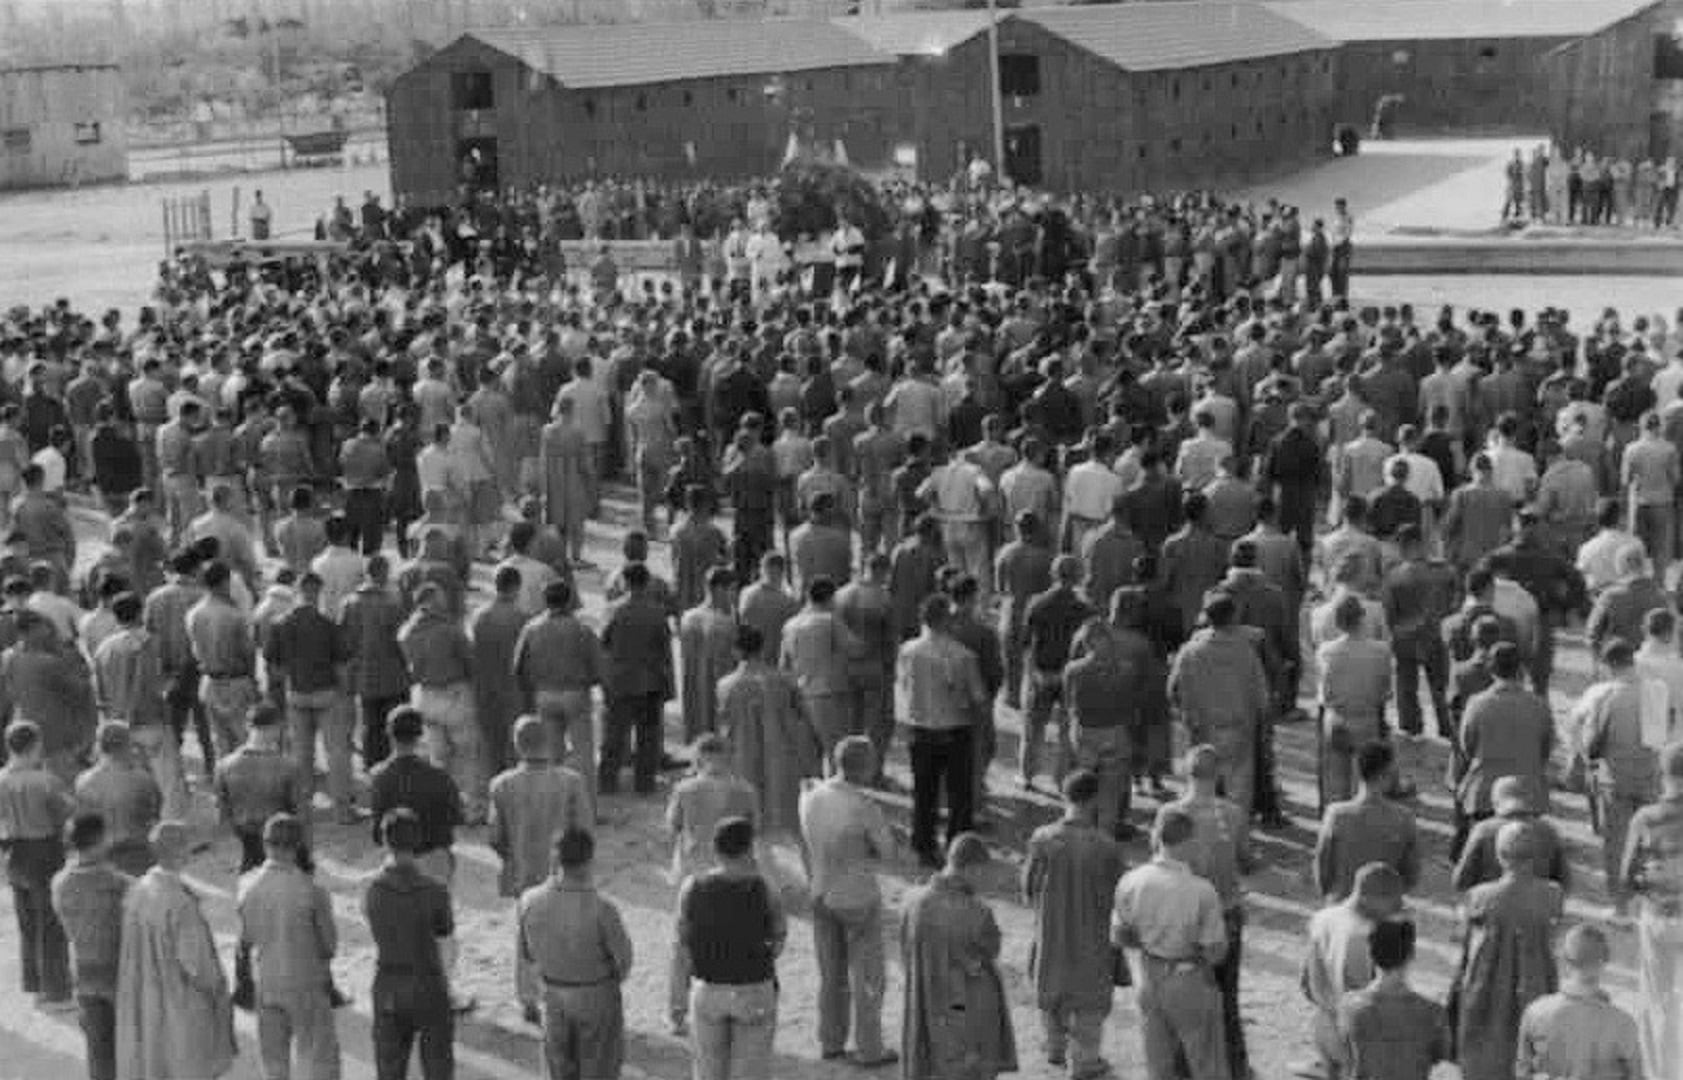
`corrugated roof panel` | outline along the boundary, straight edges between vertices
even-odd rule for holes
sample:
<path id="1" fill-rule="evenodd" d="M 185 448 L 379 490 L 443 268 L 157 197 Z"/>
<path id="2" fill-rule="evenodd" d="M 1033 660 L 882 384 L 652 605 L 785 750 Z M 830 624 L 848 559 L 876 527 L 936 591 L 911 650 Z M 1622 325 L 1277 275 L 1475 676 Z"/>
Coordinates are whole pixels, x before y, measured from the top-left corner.
<path id="1" fill-rule="evenodd" d="M 1013 17 L 1040 25 L 1047 31 L 1130 71 L 1169 70 L 1205 66 L 1327 48 L 1336 43 L 1325 36 L 1258 3 L 1178 0 L 1174 2 L 1135 3 L 1013 11 Z"/>
<path id="2" fill-rule="evenodd" d="M 1349 42 L 1370 41 L 1446 40 L 1485 38 L 1574 38 L 1588 36 L 1657 4 L 1658 0 L 1272 0 L 1266 4 L 1273 12 L 1298 21 L 1329 37 Z"/>
<path id="3" fill-rule="evenodd" d="M 985 11 L 933 11 L 834 19 L 834 24 L 858 36 L 881 51 L 899 56 L 938 56 L 987 30 L 989 18 Z"/>
<path id="4" fill-rule="evenodd" d="M 893 57 L 874 48 L 861 37 L 823 20 L 771 20 L 762 22 L 717 21 L 469 31 L 468 36 L 512 57 L 572 88 L 583 89 L 641 85 L 684 80 L 879 65 L 892 62 Z"/>

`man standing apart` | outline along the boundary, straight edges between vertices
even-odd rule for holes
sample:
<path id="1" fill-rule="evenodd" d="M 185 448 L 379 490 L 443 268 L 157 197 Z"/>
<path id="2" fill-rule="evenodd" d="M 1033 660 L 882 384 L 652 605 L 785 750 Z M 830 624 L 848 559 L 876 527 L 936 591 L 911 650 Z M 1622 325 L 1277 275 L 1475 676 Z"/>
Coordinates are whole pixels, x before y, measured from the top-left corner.
<path id="1" fill-rule="evenodd" d="M 413 681 L 411 703 L 426 726 L 429 754 L 434 764 L 447 771 L 465 801 L 465 824 L 483 823 L 485 811 L 485 774 L 472 690 L 473 655 L 471 645 L 459 622 L 447 613 L 443 591 L 432 582 L 416 591 L 417 609 L 399 631 L 398 642 Z"/>
<path id="2" fill-rule="evenodd" d="M 950 843 L 943 869 L 924 885 L 910 891 L 901 912 L 900 940 L 906 984 L 903 1030 L 904 1080 L 944 1080 L 951 1077 L 986 1080 L 1018 1068 L 1014 1031 L 997 964 L 1002 942 L 1001 932 L 991 910 L 976 893 L 993 857 L 979 836 L 962 832 Z"/>
<path id="3" fill-rule="evenodd" d="M 944 596 L 927 597 L 920 611 L 923 633 L 900 648 L 896 672 L 896 713 L 908 728 L 913 780 L 911 846 L 927 867 L 942 865 L 935 842 L 938 797 L 944 785 L 948 805 L 947 828 L 948 843 L 972 826 L 975 771 L 973 740 L 985 710 L 991 709 L 976 657 L 946 633 L 952 609 Z"/>
<path id="4" fill-rule="evenodd" d="M 874 864 L 891 859 L 897 847 L 882 810 L 865 791 L 877 771 L 876 755 L 868 738 L 855 734 L 842 740 L 834 750 L 835 769 L 830 778 L 803 791 L 799 808 L 802 834 L 811 860 L 814 944 L 819 966 L 819 1039 L 823 1060 L 847 1059 L 846 1043 L 851 1025 L 857 1047 L 851 1062 L 867 1069 L 897 1063 L 900 1055 L 884 1047 L 881 1012 L 886 979 L 882 938 L 883 902 Z"/>
<path id="5" fill-rule="evenodd" d="M 151 1080 L 156 1077 L 218 1077 L 230 1070 L 236 1050 L 231 999 L 210 926 L 197 898 L 181 878 L 188 857 L 190 840 L 186 826 L 167 820 L 154 828 L 151 839 L 157 864 L 129 890 L 123 912 L 117 996 L 117 1056 L 119 1080 Z"/>
<path id="6" fill-rule="evenodd" d="M 1320 678 L 1319 697 L 1322 750 L 1319 764 L 1322 807 L 1350 798 L 1355 792 L 1355 759 L 1362 745 L 1385 737 L 1385 711 L 1392 689 L 1392 657 L 1387 645 L 1364 634 L 1365 609 L 1359 598 L 1347 595 L 1334 612 L 1337 637 L 1319 647 L 1316 658 Z"/>
<path id="7" fill-rule="evenodd" d="M 447 887 L 421 869 L 416 856 L 426 842 L 426 827 L 413 810 L 399 807 L 377 821 L 376 830 L 382 834 L 388 858 L 368 887 L 362 909 L 377 951 L 372 993 L 372 1034 L 377 1080 L 407 1080 L 412 1049 L 419 1040 L 422 1080 L 449 1080 L 453 1075 L 453 1015 L 444 955 L 453 943 L 453 919 Z M 414 744 L 411 737 L 405 752 L 413 758 Z"/>
<path id="8" fill-rule="evenodd" d="M 1626 848 L 1630 820 L 1656 795 L 1657 753 L 1644 741 L 1644 687 L 1636 672 L 1633 647 L 1627 640 L 1616 639 L 1604 645 L 1600 656 L 1608 677 L 1588 688 L 1573 708 L 1572 718 L 1577 730 L 1577 750 L 1595 771 L 1590 793 L 1596 804 L 1595 820 L 1603 843 L 1605 880 L 1615 918 L 1624 918 L 1629 900 L 1620 871 Z"/>
<path id="9" fill-rule="evenodd" d="M 237 896 L 241 944 L 253 950 L 259 1045 L 264 1075 L 278 1078 L 291 1076 L 294 1055 L 305 1080 L 337 1080 L 340 1074 L 340 1055 L 330 993 L 331 975 L 329 965 L 337 947 L 336 929 L 329 894 L 298 865 L 306 834 L 302 822 L 292 815 L 278 814 L 267 820 L 262 833 L 267 862 L 240 879 Z"/>
<path id="10" fill-rule="evenodd" d="M 301 812 L 307 819 L 313 806 L 317 738 L 319 733 L 328 765 L 328 790 L 340 824 L 358 823 L 352 792 L 351 716 L 341 694 L 343 665 L 348 658 L 338 627 L 319 607 L 323 580 L 312 570 L 302 575 L 299 584 L 302 601 L 273 627 L 266 642 L 265 658 L 272 671 L 282 674 L 286 682 L 286 706 L 291 747 L 306 789 Z"/>
<path id="11" fill-rule="evenodd" d="M 1100 780 L 1096 774 L 1081 768 L 1066 777 L 1063 786 L 1065 810 L 1062 820 L 1035 830 L 1030 839 L 1022 877 L 1023 898 L 1034 908 L 1035 924 L 1031 958 L 1038 1003 L 1046 1037 L 1045 1049 L 1048 1063 L 1061 1069 L 1067 1062 L 1072 1080 L 1086 1080 L 1110 1073 L 1102 1054 L 1103 1026 L 1111 1006 L 1116 965 L 1109 943 L 1109 916 L 1116 886 L 1126 867 L 1123 848 L 1100 823 Z"/>
<path id="12" fill-rule="evenodd" d="M 622 577 L 630 593 L 609 612 L 601 639 L 606 658 L 606 686 L 609 712 L 598 775 L 598 790 L 605 794 L 617 793 L 620 774 L 634 739 L 635 749 L 632 761 L 634 791 L 641 795 L 653 794 L 662 754 L 662 725 L 664 705 L 673 691 L 671 629 L 667 609 L 649 594 L 651 575 L 646 565 L 627 565 Z"/>
<path id="13" fill-rule="evenodd" d="M 823 575 L 807 583 L 807 606 L 783 626 L 779 665 L 793 676 L 801 692 L 804 711 L 818 737 L 822 759 L 829 762 L 839 741 L 853 733 L 854 716 L 850 670 L 864 649 L 835 611 L 836 582 Z"/>
<path id="14" fill-rule="evenodd" d="M 1194 833 L 1187 850 L 1187 864 L 1194 874 L 1210 882 L 1217 889 L 1228 945 L 1223 959 L 1212 967 L 1221 999 L 1223 1028 L 1229 1061 L 1235 1080 L 1243 1080 L 1251 1074 L 1240 1009 L 1240 975 L 1242 967 L 1245 914 L 1242 877 L 1256 868 L 1250 842 L 1250 812 L 1217 794 L 1221 762 L 1213 748 L 1202 744 L 1189 750 L 1185 766 L 1189 785 L 1185 794 L 1173 804 L 1193 819 Z"/>
<path id="15" fill-rule="evenodd" d="M 1436 1064 L 1451 1059 L 1448 1019 L 1442 1006 L 1412 990 L 1407 975 L 1414 956 L 1416 932 L 1413 922 L 1400 919 L 1382 922 L 1369 933 L 1368 951 L 1376 978 L 1365 988 L 1346 995 L 1339 1011 L 1338 1026 L 1353 1080 L 1427 1080 Z"/>
<path id="16" fill-rule="evenodd" d="M 1227 946 L 1220 899 L 1212 883 L 1192 873 L 1187 861 L 1197 828 L 1192 817 L 1177 806 L 1166 806 L 1159 811 L 1153 834 L 1154 858 L 1148 863 L 1125 874 L 1117 885 L 1111 921 L 1111 943 L 1137 952 L 1136 981 L 1149 1080 L 1175 1080 L 1183 1060 L 1192 1080 L 1226 1080 L 1229 1076 L 1218 989 L 1210 970 L 1225 957 Z"/>
<path id="17" fill-rule="evenodd" d="M 772 889 L 760 872 L 753 858 L 754 828 L 745 818 L 726 818 L 714 828 L 714 848 L 719 863 L 714 870 L 687 878 L 678 895 L 677 940 L 692 962 L 691 1011 L 694 1017 L 692 1047 L 694 1080 L 770 1080 L 772 1047 L 777 1024 L 777 986 L 774 966 L 786 938 L 786 920 Z"/>
<path id="18" fill-rule="evenodd" d="M 124 900 L 133 880 L 113 867 L 107 857 L 108 847 L 103 819 L 97 814 L 79 813 L 68 825 L 65 833 L 76 860 L 57 874 L 52 881 L 52 906 L 65 929 L 74 965 L 75 995 L 86 1044 L 89 1080 L 116 1080 L 116 997 Z"/>
<path id="19" fill-rule="evenodd" d="M 547 1076 L 617 1080 L 623 1064 L 625 1028 L 621 988 L 632 967 L 633 949 L 616 905 L 599 895 L 591 875 L 596 846 L 591 832 L 572 827 L 556 834 L 553 844 L 556 871 L 551 880 L 528 889 L 520 898 L 518 923 L 519 953 L 523 964 L 530 965 L 543 985 L 544 1058 Z"/>
<path id="20" fill-rule="evenodd" d="M 604 662 L 601 647 L 594 633 L 573 615 L 574 591 L 564 580 L 548 584 L 544 593 L 546 612 L 528 621 L 515 644 L 512 674 L 524 695 L 527 706 L 545 721 L 552 761 L 569 763 L 584 779 L 594 808 L 597 776 L 595 720 L 591 692 L 603 680 Z"/>
<path id="21" fill-rule="evenodd" d="M 557 764 L 542 719 L 530 715 L 521 717 L 513 727 L 513 741 L 520 763 L 490 781 L 488 844 L 501 861 L 498 883 L 499 896 L 517 898 L 549 877 L 553 840 L 565 831 L 593 827 L 594 817 L 584 779 L 573 770 Z M 526 965 L 524 953 L 517 949 L 516 991 L 528 1023 L 540 1024 L 539 989 Z"/>
<path id="22" fill-rule="evenodd" d="M 1198 632 L 1175 656 L 1168 679 L 1169 702 L 1178 708 L 1191 743 L 1212 745 L 1220 759 L 1224 796 L 1242 808 L 1252 807 L 1255 778 L 1255 739 L 1271 699 L 1266 673 L 1255 645 L 1236 624 L 1238 607 L 1230 594 L 1217 592 L 1206 601 L 1203 613 L 1209 629 Z"/>
<path id="23" fill-rule="evenodd" d="M 9 760 L 0 770 L 0 845 L 4 848 L 8 882 L 13 890 L 13 908 L 17 919 L 22 966 L 22 988 L 44 1008 L 68 1007 L 71 993 L 68 951 L 65 933 L 52 907 L 51 881 L 64 864 L 64 826 L 76 806 L 68 784 L 45 765 L 41 729 L 30 721 L 13 719 L 4 734 Z"/>

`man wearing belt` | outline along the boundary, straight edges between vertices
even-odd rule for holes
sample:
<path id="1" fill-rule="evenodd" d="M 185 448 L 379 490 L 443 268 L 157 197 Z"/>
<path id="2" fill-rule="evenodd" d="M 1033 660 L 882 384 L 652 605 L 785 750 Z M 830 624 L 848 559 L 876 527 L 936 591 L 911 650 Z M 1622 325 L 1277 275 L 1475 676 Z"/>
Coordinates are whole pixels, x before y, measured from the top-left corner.
<path id="1" fill-rule="evenodd" d="M 843 586 L 837 593 L 836 610 L 841 620 L 863 645 L 865 658 L 852 672 L 855 701 L 855 729 L 871 740 L 875 753 L 877 772 L 872 781 L 880 780 L 882 767 L 893 741 L 894 726 L 893 701 L 894 669 L 899 640 L 894 618 L 894 607 L 887 585 L 891 561 L 886 553 L 867 549 L 863 575 Z"/>
<path id="2" fill-rule="evenodd" d="M 52 879 L 52 905 L 66 932 L 74 967 L 75 994 L 85 1039 L 89 1080 L 117 1080 L 116 1049 L 116 1005 L 123 903 L 133 880 L 109 863 L 104 822 L 100 815 L 80 812 L 71 821 L 65 833 L 76 858 Z"/>
<path id="3" fill-rule="evenodd" d="M 1079 558 L 1066 554 L 1057 558 L 1052 566 L 1053 586 L 1029 602 L 1024 617 L 1025 643 L 1029 658 L 1025 696 L 1025 720 L 1020 752 L 1020 782 L 1024 788 L 1032 788 L 1038 773 L 1047 726 L 1056 718 L 1058 725 L 1051 772 L 1055 783 L 1061 783 L 1070 756 L 1067 714 L 1063 708 L 1063 676 L 1075 634 L 1087 621 L 1098 614 L 1077 590 L 1083 571 Z"/>
<path id="4" fill-rule="evenodd" d="M 1033 978 L 1045 1033 L 1047 1062 L 1060 1069 L 1067 1060 L 1072 1080 L 1085 1080 L 1108 1075 L 1111 1069 L 1102 1056 L 1103 1026 L 1112 1004 L 1114 973 L 1109 941 L 1109 917 L 1116 886 L 1126 867 L 1125 852 L 1101 820 L 1099 776 L 1081 768 L 1067 776 L 1063 786 L 1065 812 L 1062 820 L 1037 829 L 1030 838 L 1022 878 L 1023 899 L 1034 908 Z"/>
<path id="5" fill-rule="evenodd" d="M 1194 822 L 1194 834 L 1186 858 L 1193 873 L 1214 885 L 1220 898 L 1228 945 L 1224 958 L 1212 968 L 1221 998 L 1223 1028 L 1232 1075 L 1239 1080 L 1251 1075 L 1240 1009 L 1239 979 L 1242 968 L 1243 929 L 1245 920 L 1243 877 L 1257 868 L 1249 837 L 1250 813 L 1217 794 L 1221 762 L 1213 747 L 1202 745 L 1191 748 L 1186 757 L 1187 792 L 1172 804 L 1185 812 Z"/>
<path id="6" fill-rule="evenodd" d="M 309 1080 L 336 1080 L 340 1073 L 340 1050 L 334 1018 L 330 962 L 337 949 L 337 933 L 330 897 L 302 866 L 306 829 L 298 817 L 276 813 L 263 826 L 264 863 L 240 878 L 237 895 L 240 946 L 254 953 L 255 996 L 261 1070 L 267 1077 L 291 1077 L 294 1058 L 300 1073 Z"/>
<path id="7" fill-rule="evenodd" d="M 424 875 L 449 890 L 455 865 L 452 849 L 455 829 L 463 824 L 462 795 L 448 772 L 419 756 L 419 744 L 427 726 L 416 707 L 404 705 L 392 711 L 386 726 L 392 755 L 370 775 L 370 801 L 377 841 L 382 840 L 382 825 L 391 811 L 408 810 L 418 827 L 412 849 L 415 865 Z M 441 934 L 443 964 L 441 972 L 446 978 L 454 971 L 458 950 L 450 929 Z M 450 995 L 450 1009 L 461 1013 L 474 1006 L 472 999 Z M 402 1077 L 402 1069 L 392 1075 Z"/>
<path id="8" fill-rule="evenodd" d="M 387 756 L 386 719 L 390 712 L 408 699 L 410 685 L 408 670 L 396 637 L 404 621 L 403 611 L 389 584 L 389 563 L 382 554 L 368 557 L 363 581 L 345 602 L 338 624 L 346 654 L 346 691 L 355 697 L 361 720 L 361 752 L 365 770 L 369 772 Z"/>
<path id="9" fill-rule="evenodd" d="M 256 592 L 261 576 L 256 553 L 256 542 L 252 532 L 237 510 L 236 489 L 230 482 L 216 482 L 210 488 L 210 509 L 193 520 L 187 528 L 186 539 L 191 543 L 214 537 L 219 551 L 243 580 L 248 590 Z"/>
<path id="10" fill-rule="evenodd" d="M 187 721 L 191 717 L 198 737 L 205 774 L 211 775 L 217 756 L 207 717 L 199 697 L 199 672 L 186 625 L 186 616 L 205 595 L 198 579 L 201 561 L 196 554 L 184 551 L 172 557 L 170 564 L 170 580 L 144 597 L 143 626 L 157 644 L 171 724 L 178 744 L 183 737 Z"/>
<path id="11" fill-rule="evenodd" d="M 1115 455 L 1115 440 L 1109 433 L 1101 431 L 1090 440 L 1087 459 L 1071 468 L 1065 480 L 1063 501 L 1064 519 L 1061 539 L 1063 550 L 1073 553 L 1082 553 L 1087 535 L 1103 526 L 1111 517 L 1118 500 L 1124 491 L 1122 480 L 1113 470 L 1112 465 Z"/>
<path id="12" fill-rule="evenodd" d="M 0 770 L 0 847 L 5 853 L 6 874 L 13 893 L 12 904 L 17 921 L 23 992 L 34 995 L 38 1004 L 48 1009 L 69 1007 L 72 992 L 67 939 L 52 905 L 51 882 L 65 862 L 63 829 L 76 805 L 68 785 L 46 766 L 41 728 L 28 720 L 12 719 L 3 739 L 10 759 Z"/>
<path id="13" fill-rule="evenodd" d="M 140 626 L 142 602 L 134 593 L 123 593 L 113 600 L 111 610 L 118 628 L 96 648 L 91 666 L 97 706 L 103 719 L 127 721 L 132 745 L 161 793 L 163 819 L 186 820 L 189 804 L 175 732 L 169 726 L 165 703 L 165 688 L 156 639 Z"/>
<path id="14" fill-rule="evenodd" d="M 197 401 L 189 400 L 183 403 L 179 416 L 162 424 L 155 433 L 155 454 L 161 476 L 166 515 L 172 538 L 180 540 L 189 525 L 200 513 L 200 488 L 192 451 L 192 431 L 198 424 L 202 409 Z"/>
<path id="15" fill-rule="evenodd" d="M 989 539 L 987 507 L 993 493 L 993 486 L 981 469 L 966 458 L 962 447 L 954 450 L 948 463 L 934 469 L 918 488 L 917 494 L 932 510 L 941 523 L 942 538 L 948 564 L 977 577 L 979 581 L 989 580 Z"/>
<path id="16" fill-rule="evenodd" d="M 454 1073 L 452 1004 L 444 955 L 453 945 L 453 917 L 447 887 L 423 871 L 416 860 L 428 830 L 413 810 L 399 807 L 376 819 L 376 834 L 382 834 L 388 860 L 372 880 L 364 897 L 363 910 L 377 954 L 372 991 L 372 1034 L 378 1080 L 405 1080 L 415 1042 L 419 1041 L 422 1080 L 450 1080 Z"/>
<path id="17" fill-rule="evenodd" d="M 319 733 L 327 761 L 328 790 L 340 824 L 357 824 L 352 787 L 351 714 L 341 693 L 342 669 L 348 658 L 337 624 L 320 610 L 322 579 L 311 570 L 299 580 L 301 602 L 275 624 L 266 641 L 265 658 L 272 671 L 284 675 L 291 750 L 307 785 L 304 803 L 306 815 L 313 802 L 317 737 Z"/>
<path id="18" fill-rule="evenodd" d="M 473 660 L 471 644 L 458 621 L 446 613 L 444 592 L 430 582 L 416 591 L 417 609 L 399 631 L 398 642 L 413 681 L 411 704 L 425 722 L 429 756 L 433 763 L 446 770 L 462 794 L 468 825 L 482 823 L 485 817 L 486 781 L 471 682 Z"/>
<path id="19" fill-rule="evenodd" d="M 169 420 L 168 403 L 169 391 L 160 375 L 162 364 L 157 358 L 149 358 L 142 363 L 140 375 L 129 383 L 127 388 L 130 410 L 135 420 L 137 441 L 142 451 L 145 481 L 148 487 L 155 487 L 159 477 L 156 438 L 159 428 Z"/>
<path id="20" fill-rule="evenodd" d="M 244 739 L 244 717 L 259 698 L 254 678 L 255 653 L 250 622 L 231 597 L 231 570 L 227 563 L 213 562 L 205 568 L 202 579 L 207 592 L 186 614 L 186 632 L 193 659 L 200 674 L 199 699 L 211 725 L 219 757 L 232 752 Z"/>
<path id="21" fill-rule="evenodd" d="M 624 581 L 630 593 L 609 612 L 602 635 L 609 714 L 598 771 L 598 790 L 608 793 L 616 792 L 629 746 L 635 739 L 633 766 L 634 788 L 638 794 L 652 794 L 662 755 L 662 720 L 664 705 L 673 692 L 671 628 L 666 606 L 649 594 L 651 575 L 646 565 L 634 564 L 625 568 Z"/>
<path id="22" fill-rule="evenodd" d="M 604 659 L 597 636 L 573 615 L 573 588 L 564 581 L 553 581 L 544 589 L 546 612 L 528 621 L 516 641 L 512 673 L 530 709 L 543 719 L 549 731 L 549 746 L 555 762 L 568 764 L 584 778 L 593 807 L 597 792 L 596 739 L 591 693 L 603 681 Z"/>
<path id="23" fill-rule="evenodd" d="M 625 1033 L 621 988 L 633 965 L 633 949 L 617 907 L 598 893 L 591 875 L 596 843 L 588 830 L 570 828 L 557 834 L 553 841 L 554 877 L 525 891 L 519 901 L 518 932 L 521 959 L 532 966 L 543 986 L 544 1060 L 548 1077 L 618 1078 L 623 1064 Z"/>
<path id="24" fill-rule="evenodd" d="M 192 435 L 192 448 L 195 470 L 213 494 L 220 485 L 230 488 L 228 510 L 243 519 L 247 512 L 240 447 L 234 436 L 233 424 L 234 414 L 230 409 L 218 407 L 211 410 L 208 425 Z"/>
<path id="25" fill-rule="evenodd" d="M 1111 943 L 1137 952 L 1136 978 L 1149 1080 L 1176 1080 L 1178 1061 L 1184 1061 L 1190 1080 L 1229 1080 L 1220 997 L 1212 969 L 1225 959 L 1228 946 L 1220 896 L 1212 882 L 1193 873 L 1188 860 L 1194 857 L 1197 828 L 1194 818 L 1181 807 L 1170 805 L 1159 810 L 1153 833 L 1154 858 L 1124 875 L 1117 886 L 1111 922 Z"/>
<path id="26" fill-rule="evenodd" d="M 881 1015 L 885 981 L 883 942 L 883 901 L 874 866 L 893 857 L 896 845 L 882 810 L 865 791 L 878 768 L 875 753 L 869 739 L 856 734 L 843 740 L 834 751 L 835 769 L 829 779 L 804 791 L 800 801 L 801 831 L 811 857 L 814 943 L 819 965 L 819 1039 L 823 1060 L 845 1059 L 850 1025 L 857 1050 L 851 1059 L 854 1064 L 869 1069 L 894 1064 L 900 1056 L 884 1047 Z"/>
<path id="27" fill-rule="evenodd" d="M 821 576 L 807 583 L 807 606 L 783 627 L 779 665 L 795 677 L 809 721 L 817 735 L 823 760 L 829 762 L 838 743 L 854 731 L 851 667 L 863 655 L 863 646 L 837 614 L 834 603 L 836 584 L 830 577 Z"/>
<path id="28" fill-rule="evenodd" d="M 935 835 L 940 791 L 945 786 L 948 810 L 946 835 L 949 842 L 972 828 L 975 778 L 974 735 L 985 711 L 991 709 L 976 657 L 947 632 L 952 609 L 946 596 L 928 596 L 919 610 L 924 633 L 901 647 L 896 666 L 896 714 L 908 729 L 913 781 L 911 846 L 928 868 L 941 866 Z"/>
<path id="29" fill-rule="evenodd" d="M 358 433 L 343 444 L 339 454 L 341 482 L 345 492 L 344 512 L 352 527 L 356 541 L 365 557 L 379 553 L 386 529 L 386 489 L 393 471 L 376 419 L 362 420 Z"/>
<path id="30" fill-rule="evenodd" d="M 754 828 L 745 818 L 726 818 L 714 828 L 714 847 L 719 861 L 716 869 L 686 879 L 678 898 L 677 941 L 689 954 L 692 967 L 691 1011 L 693 1019 L 694 1080 L 770 1080 L 772 1047 L 777 1024 L 777 987 L 774 964 L 786 940 L 786 921 L 776 896 L 753 859 Z"/>
<path id="31" fill-rule="evenodd" d="M 1356 596 L 1346 597 L 1333 613 L 1338 636 L 1317 649 L 1317 669 L 1320 674 L 1319 701 L 1323 731 L 1320 767 L 1322 808 L 1353 797 L 1356 785 L 1356 758 L 1363 744 L 1385 737 L 1385 710 L 1392 688 L 1392 659 L 1386 644 L 1363 634 L 1365 615 L 1362 603 Z"/>

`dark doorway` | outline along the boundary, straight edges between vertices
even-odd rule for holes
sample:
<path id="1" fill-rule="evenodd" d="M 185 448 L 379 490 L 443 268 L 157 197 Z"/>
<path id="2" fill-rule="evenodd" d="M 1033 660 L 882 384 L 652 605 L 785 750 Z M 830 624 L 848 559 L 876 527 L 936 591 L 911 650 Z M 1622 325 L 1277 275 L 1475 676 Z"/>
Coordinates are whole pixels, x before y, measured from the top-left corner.
<path id="1" fill-rule="evenodd" d="M 498 140 L 494 137 L 471 137 L 458 139 L 456 156 L 459 183 L 474 190 L 495 191 L 499 189 L 498 168 Z"/>
<path id="2" fill-rule="evenodd" d="M 1041 129 L 1037 124 L 1007 127 L 1005 134 L 1005 171 L 1007 178 L 1018 184 L 1038 186 L 1043 180 Z"/>

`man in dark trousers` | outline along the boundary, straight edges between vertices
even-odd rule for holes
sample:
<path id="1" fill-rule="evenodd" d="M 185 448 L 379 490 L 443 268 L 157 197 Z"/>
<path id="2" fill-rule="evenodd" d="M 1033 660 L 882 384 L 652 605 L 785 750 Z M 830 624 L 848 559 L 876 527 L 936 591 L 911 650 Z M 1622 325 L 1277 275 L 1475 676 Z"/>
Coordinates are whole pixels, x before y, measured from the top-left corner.
<path id="1" fill-rule="evenodd" d="M 653 794 L 661 757 L 662 721 L 665 702 L 672 696 L 673 687 L 671 626 L 666 607 L 649 594 L 650 571 L 644 564 L 627 565 L 622 576 L 628 592 L 607 617 L 602 636 L 608 671 L 605 681 L 609 715 L 603 741 L 597 788 L 602 794 L 616 793 L 630 743 L 635 739 L 635 755 L 633 759 L 634 788 L 638 794 Z"/>
<path id="2" fill-rule="evenodd" d="M 464 821 L 461 793 L 449 773 L 421 757 L 418 747 L 424 732 L 424 719 L 413 706 L 401 706 L 391 712 L 386 725 L 392 755 L 374 770 L 370 778 L 370 801 L 378 843 L 384 840 L 384 824 L 389 813 L 398 809 L 410 812 L 417 826 L 417 836 L 410 850 L 411 861 L 418 870 L 449 891 L 455 865 L 453 852 L 454 832 Z M 440 936 L 441 972 L 446 982 L 454 968 L 458 950 L 450 930 Z M 449 1010 L 462 1013 L 473 1008 L 473 999 L 450 994 Z"/>
<path id="3" fill-rule="evenodd" d="M 377 820 L 377 831 L 383 835 L 388 860 L 370 883 L 362 908 L 376 949 L 372 1023 L 377 1075 L 382 1080 L 404 1080 L 414 1044 L 419 1041 L 422 1080 L 449 1080 L 453 1075 L 453 1021 L 450 989 L 443 956 L 453 942 L 453 918 L 448 890 L 419 867 L 416 857 L 426 840 L 426 827 L 412 809 L 398 807 Z"/>
<path id="4" fill-rule="evenodd" d="M 1263 481 L 1274 489 L 1281 530 L 1295 535 L 1306 556 L 1312 549 L 1315 532 L 1315 512 L 1319 493 L 1326 479 L 1325 455 L 1315 431 L 1316 418 L 1313 408 L 1304 402 L 1292 404 L 1289 412 L 1290 426 L 1271 441 L 1266 452 L 1262 472 Z"/>

